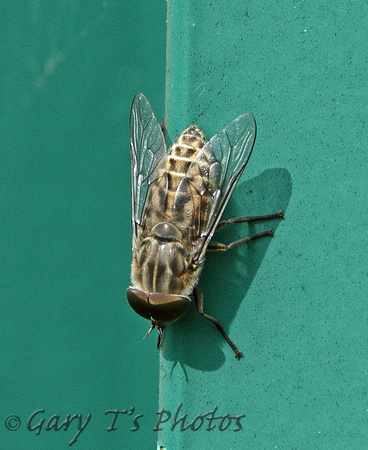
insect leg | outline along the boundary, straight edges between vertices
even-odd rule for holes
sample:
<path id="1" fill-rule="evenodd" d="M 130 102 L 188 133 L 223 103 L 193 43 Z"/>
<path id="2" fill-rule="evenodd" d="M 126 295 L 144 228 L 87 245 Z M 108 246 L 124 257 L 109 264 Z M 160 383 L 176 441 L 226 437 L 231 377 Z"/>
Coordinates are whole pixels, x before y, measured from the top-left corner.
<path id="1" fill-rule="evenodd" d="M 252 236 L 243 238 L 229 244 L 228 245 L 216 242 L 213 242 L 208 245 L 208 250 L 222 251 L 226 251 L 230 249 L 246 243 L 252 240 L 260 238 L 266 236 L 273 236 L 273 231 L 272 229 L 262 232 Z M 229 224 L 236 223 L 248 222 L 264 220 L 268 220 L 276 218 L 283 218 L 285 213 L 281 210 L 277 213 L 260 216 L 255 216 L 235 218 L 225 220 L 220 222 L 216 230 L 223 228 Z"/>
<path id="2" fill-rule="evenodd" d="M 242 357 L 242 352 L 238 350 L 238 349 L 235 345 L 230 339 L 223 328 L 217 320 L 211 316 L 208 315 L 203 312 L 203 302 L 202 297 L 197 286 L 196 286 L 193 291 L 193 295 L 196 303 L 197 310 L 200 315 L 214 324 L 221 333 L 224 338 L 229 345 L 232 349 L 236 358 L 238 358 Z"/>
<path id="3" fill-rule="evenodd" d="M 268 220 L 276 218 L 282 218 L 284 217 L 284 213 L 281 209 L 279 212 L 273 214 L 256 216 L 245 217 L 235 218 L 224 220 L 219 223 L 216 229 L 216 231 L 217 231 L 222 228 L 223 228 L 229 224 L 234 223 L 252 222 L 255 221 Z"/>
<path id="4" fill-rule="evenodd" d="M 274 232 L 271 228 L 270 230 L 258 233 L 258 234 L 248 237 L 246 237 L 228 244 L 227 245 L 219 242 L 213 242 L 208 245 L 207 250 L 218 251 L 226 251 L 230 249 L 244 244 L 252 240 L 253 240 L 266 236 L 273 236 Z"/>

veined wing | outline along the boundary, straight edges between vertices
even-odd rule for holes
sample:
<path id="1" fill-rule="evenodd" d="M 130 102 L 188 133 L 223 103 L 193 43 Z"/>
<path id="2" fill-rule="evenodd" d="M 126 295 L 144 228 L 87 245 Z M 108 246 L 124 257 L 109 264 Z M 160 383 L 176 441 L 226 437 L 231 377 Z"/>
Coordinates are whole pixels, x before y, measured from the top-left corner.
<path id="1" fill-rule="evenodd" d="M 194 261 L 200 263 L 204 257 L 208 245 L 211 240 L 219 222 L 239 179 L 247 164 L 252 151 L 256 137 L 256 123 L 252 113 L 247 113 L 237 117 L 209 140 L 191 164 L 195 165 L 203 157 L 202 153 L 213 156 L 212 162 L 209 171 L 210 189 L 213 200 L 211 210 L 208 214 L 208 220 L 205 225 L 202 235 L 197 241 L 197 247 L 195 251 Z"/>
<path id="2" fill-rule="evenodd" d="M 142 217 L 142 212 L 148 188 L 159 176 L 161 169 L 166 166 L 167 157 L 167 153 L 165 141 L 161 127 L 153 112 L 150 104 L 143 94 L 137 93 L 132 104 L 130 115 L 130 134 L 131 156 L 131 190 L 132 212 L 133 248 L 134 249 L 138 231 L 138 227 L 141 223 Z"/>

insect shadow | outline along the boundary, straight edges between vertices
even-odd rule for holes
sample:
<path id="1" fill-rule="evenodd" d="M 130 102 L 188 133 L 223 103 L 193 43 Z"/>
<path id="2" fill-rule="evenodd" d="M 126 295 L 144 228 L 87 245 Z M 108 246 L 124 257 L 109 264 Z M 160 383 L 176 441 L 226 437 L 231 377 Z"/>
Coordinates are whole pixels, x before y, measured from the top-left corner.
<path id="1" fill-rule="evenodd" d="M 226 243 L 270 229 L 274 229 L 274 237 L 264 237 L 224 252 L 208 251 L 199 284 L 204 301 L 204 311 L 208 314 L 214 316 L 228 332 L 233 321 L 236 316 L 237 327 L 245 331 L 234 338 L 235 343 L 243 353 L 244 357 L 239 363 L 247 359 L 247 341 L 250 337 L 247 327 L 247 315 L 240 317 L 237 313 L 241 303 L 246 300 L 246 296 L 266 254 L 268 248 L 278 237 L 277 229 L 283 225 L 279 218 L 265 221 L 230 225 L 215 233 L 213 240 Z M 167 328 L 165 340 L 161 350 L 164 359 L 206 371 L 213 371 L 222 365 L 227 357 L 232 358 L 226 344 L 214 325 L 199 316 L 194 303 L 187 314 L 174 324 Z M 239 183 L 231 200 L 222 219 L 271 213 L 283 209 L 287 221 L 287 209 L 292 193 L 291 175 L 286 169 L 269 169 L 252 179 Z M 277 266 L 277 260 L 273 263 Z"/>

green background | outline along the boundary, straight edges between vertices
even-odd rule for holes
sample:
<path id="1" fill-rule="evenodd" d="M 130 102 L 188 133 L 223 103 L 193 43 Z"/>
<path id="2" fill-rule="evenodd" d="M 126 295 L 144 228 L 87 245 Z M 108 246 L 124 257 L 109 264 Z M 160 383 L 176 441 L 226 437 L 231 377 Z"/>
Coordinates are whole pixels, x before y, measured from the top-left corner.
<path id="1" fill-rule="evenodd" d="M 188 1 L 184 9 L 180 0 L 170 0 L 168 19 L 168 57 L 166 118 L 169 131 L 175 135 L 189 123 L 195 121 L 210 137 L 239 114 L 250 111 L 256 116 L 258 135 L 253 154 L 226 212 L 226 217 L 269 213 L 285 208 L 285 220 L 273 223 L 276 237 L 253 242 L 228 254 L 209 253 L 200 283 L 207 312 L 218 319 L 244 354 L 244 358 L 238 362 L 214 326 L 195 314 L 195 308 L 174 326 L 168 327 L 161 357 L 160 408 L 166 410 L 159 440 L 166 448 L 287 449 L 368 449 L 367 418 L 367 302 L 368 280 L 367 251 L 368 238 L 367 223 L 367 1 L 303 1 L 265 2 L 224 0 L 220 2 Z M 219 431 L 220 418 L 212 423 L 214 429 L 206 431 L 207 419 L 202 425 L 200 416 L 216 408 L 216 416 L 244 414 L 242 431 L 234 432 L 235 422 L 225 431 Z M 269 228 L 269 223 L 249 227 L 240 225 L 220 231 L 218 239 L 226 242 Z M 177 419 L 187 414 L 186 422 L 175 425 L 174 416 L 181 403 Z M 187 426 L 197 417 L 193 430 L 180 431 L 180 425 Z"/>
<path id="2" fill-rule="evenodd" d="M 129 114 L 132 99 L 137 91 L 143 91 L 151 100 L 159 117 L 164 114 L 166 1 L 89 1 L 52 1 L 2 2 L 1 59 L 0 243 L 1 316 L 0 365 L 0 449 L 35 449 L 66 448 L 78 430 L 74 420 L 67 431 L 45 430 L 47 421 L 55 414 L 59 415 L 59 427 L 67 414 L 82 414 L 82 425 L 90 413 L 91 420 L 72 448 L 91 449 L 118 449 L 155 448 L 157 438 L 154 429 L 158 407 L 158 353 L 153 342 L 142 341 L 149 324 L 131 311 L 124 292 L 129 284 L 131 256 Z M 106 410 L 135 408 L 133 415 L 120 415 L 115 423 L 116 431 L 107 432 L 113 414 L 105 415 Z M 45 419 L 41 433 L 27 430 L 26 423 L 31 414 L 40 409 L 46 410 L 34 417 L 33 426 Z M 19 416 L 22 425 L 15 431 L 8 431 L 4 420 L 11 414 Z M 143 413 L 138 431 L 132 433 L 133 417 Z"/>
<path id="3" fill-rule="evenodd" d="M 2 4 L 1 50 L 0 253 L 1 311 L 0 448 L 66 448 L 78 430 L 74 420 L 67 431 L 44 430 L 47 420 L 59 413 L 61 425 L 67 414 L 82 414 L 82 424 L 91 413 L 90 422 L 72 447 L 86 449 L 155 448 L 157 437 L 154 428 L 159 407 L 172 415 L 162 426 L 157 440 L 169 449 L 196 448 L 269 449 L 359 449 L 368 447 L 367 428 L 367 243 L 367 31 L 367 3 L 362 1 L 288 1 L 277 4 L 239 0 L 207 1 L 134 1 L 34 2 Z M 218 318 L 245 356 L 238 362 L 215 328 L 191 310 L 179 322 L 167 328 L 160 359 L 153 334 L 143 341 L 148 324 L 130 310 L 125 298 L 131 262 L 130 179 L 128 124 L 130 103 L 137 90 L 146 94 L 159 120 L 165 114 L 168 134 L 172 140 L 190 123 L 197 123 L 209 138 L 237 115 L 250 110 L 257 119 L 258 135 L 254 152 L 226 212 L 226 217 L 270 213 L 285 208 L 286 220 L 252 226 L 240 225 L 222 230 L 217 239 L 227 242 L 274 226 L 275 236 L 226 253 L 209 253 L 200 284 L 205 299 L 205 311 Z M 220 419 L 213 422 L 215 428 L 180 431 L 180 422 L 172 432 L 173 416 L 182 403 L 178 417 L 188 414 L 185 424 L 217 407 L 216 416 L 241 415 L 242 431 L 234 432 L 234 421 L 225 432 L 218 429 Z M 33 426 L 45 419 L 40 435 L 26 429 L 27 418 L 40 408 L 46 411 L 34 418 Z M 113 417 L 104 411 L 136 408 L 131 415 L 121 414 L 115 423 L 116 431 L 107 431 Z M 22 420 L 19 430 L 8 431 L 4 420 L 13 413 Z M 134 415 L 141 414 L 139 431 L 132 432 Z M 166 4 L 169 9 L 165 79 Z"/>

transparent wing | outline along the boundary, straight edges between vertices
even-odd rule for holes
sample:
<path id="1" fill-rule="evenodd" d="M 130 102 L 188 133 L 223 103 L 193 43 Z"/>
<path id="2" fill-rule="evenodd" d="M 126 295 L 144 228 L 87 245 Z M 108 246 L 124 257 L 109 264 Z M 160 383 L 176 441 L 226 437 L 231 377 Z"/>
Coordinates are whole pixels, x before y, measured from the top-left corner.
<path id="1" fill-rule="evenodd" d="M 157 178 L 161 168 L 166 166 L 167 153 L 164 136 L 160 125 L 152 110 L 151 105 L 143 94 L 137 93 L 132 104 L 130 116 L 130 134 L 131 156 L 131 190 L 132 212 L 133 248 L 134 249 L 138 231 L 138 227 L 141 223 L 142 211 L 149 185 L 153 183 Z"/>
<path id="2" fill-rule="evenodd" d="M 202 158 L 202 153 L 213 156 L 209 174 L 213 181 L 212 185 L 217 187 L 211 190 L 213 200 L 208 222 L 199 240 L 194 259 L 199 262 L 203 259 L 208 245 L 211 240 L 219 222 L 239 179 L 247 164 L 255 143 L 256 135 L 256 123 L 252 113 L 247 113 L 237 117 L 209 140 L 193 162 Z"/>

